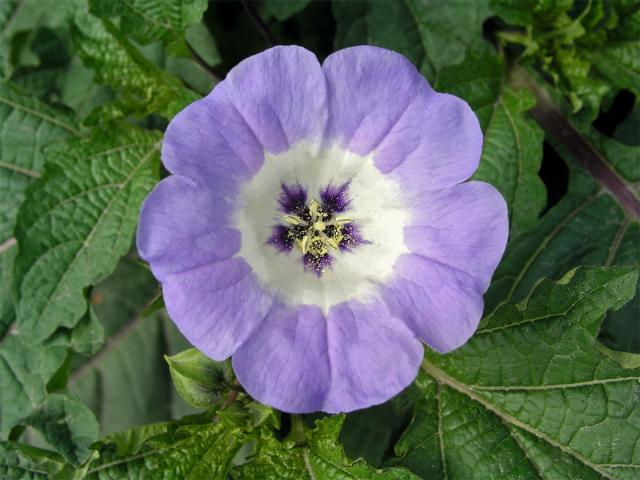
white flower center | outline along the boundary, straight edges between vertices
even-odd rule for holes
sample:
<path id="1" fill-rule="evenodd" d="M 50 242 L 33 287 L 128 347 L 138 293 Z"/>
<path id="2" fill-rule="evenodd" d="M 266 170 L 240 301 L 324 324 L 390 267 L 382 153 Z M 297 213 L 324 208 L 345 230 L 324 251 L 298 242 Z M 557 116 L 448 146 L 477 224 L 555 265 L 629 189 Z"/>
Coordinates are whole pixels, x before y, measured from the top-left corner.
<path id="1" fill-rule="evenodd" d="M 371 156 L 363 157 L 338 148 L 320 149 L 307 143 L 299 143 L 290 150 L 277 154 L 265 153 L 263 168 L 241 189 L 239 206 L 235 213 L 235 225 L 241 233 L 241 249 L 239 254 L 252 268 L 261 284 L 289 304 L 317 305 L 327 312 L 331 306 L 350 300 L 363 300 L 375 293 L 379 284 L 388 281 L 393 272 L 393 266 L 400 255 L 408 252 L 403 240 L 403 230 L 410 217 L 398 184 L 390 178 L 381 174 L 374 164 Z M 290 213 L 283 213 L 279 200 L 283 185 L 300 185 L 312 198 L 329 185 L 342 185 L 348 183 L 349 210 L 328 220 L 318 213 L 319 202 L 311 201 L 308 206 L 310 218 L 305 219 Z M 304 232 L 295 241 L 296 249 L 291 251 L 278 250 L 267 243 L 276 225 L 295 225 Z M 330 267 L 317 276 L 304 267 L 301 257 L 311 249 L 317 254 L 331 253 L 332 261 Z M 351 222 L 356 224 L 364 242 L 351 249 L 338 248 L 341 226 Z M 334 225 L 329 236 L 325 233 L 330 225 Z"/>

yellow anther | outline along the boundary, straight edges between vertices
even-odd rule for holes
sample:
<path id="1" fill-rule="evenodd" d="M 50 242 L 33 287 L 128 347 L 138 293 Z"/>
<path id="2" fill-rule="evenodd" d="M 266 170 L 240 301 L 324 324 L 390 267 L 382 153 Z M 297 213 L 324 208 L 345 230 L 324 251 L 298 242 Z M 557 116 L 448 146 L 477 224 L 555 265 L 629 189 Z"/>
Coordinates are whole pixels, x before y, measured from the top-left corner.
<path id="1" fill-rule="evenodd" d="M 294 225 L 303 225 L 307 222 L 305 222 L 299 217 L 295 215 L 283 215 L 283 220 L 288 223 Z"/>
<path id="2" fill-rule="evenodd" d="M 337 216 L 333 221 L 338 225 L 342 225 L 353 222 L 353 218 L 342 216 Z"/>

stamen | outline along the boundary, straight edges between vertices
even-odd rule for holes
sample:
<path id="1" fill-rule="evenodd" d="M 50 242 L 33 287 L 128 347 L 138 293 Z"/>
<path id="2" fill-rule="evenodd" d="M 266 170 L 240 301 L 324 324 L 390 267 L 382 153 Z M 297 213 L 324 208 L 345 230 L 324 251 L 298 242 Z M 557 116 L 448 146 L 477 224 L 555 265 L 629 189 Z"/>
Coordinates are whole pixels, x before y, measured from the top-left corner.
<path id="1" fill-rule="evenodd" d="M 364 242 L 359 237 L 357 227 L 352 223 L 354 218 L 343 215 L 333 215 L 337 211 L 344 211 L 348 206 L 348 200 L 346 196 L 346 185 L 338 189 L 326 189 L 322 191 L 322 202 L 313 199 L 305 206 L 306 195 L 297 195 L 296 200 L 300 200 L 293 212 L 289 209 L 282 217 L 284 225 L 275 228 L 284 229 L 284 232 L 278 231 L 269 242 L 274 245 L 282 245 L 290 250 L 295 246 L 302 253 L 305 269 L 312 269 L 318 276 L 329 270 L 333 259 L 329 252 L 331 250 L 347 250 L 358 244 Z M 293 189 L 286 189 L 285 199 L 290 201 Z"/>

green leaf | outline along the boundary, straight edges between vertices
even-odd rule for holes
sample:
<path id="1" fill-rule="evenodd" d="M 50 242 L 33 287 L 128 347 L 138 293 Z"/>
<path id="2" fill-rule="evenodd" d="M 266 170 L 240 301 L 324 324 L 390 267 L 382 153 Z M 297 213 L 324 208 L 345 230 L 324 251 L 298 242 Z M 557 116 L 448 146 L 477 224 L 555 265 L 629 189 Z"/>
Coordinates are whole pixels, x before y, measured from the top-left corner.
<path id="1" fill-rule="evenodd" d="M 0 244 L 0 338 L 4 337 L 10 327 L 14 321 L 15 315 L 11 290 L 11 282 L 14 260 L 17 253 L 17 244 L 14 239 L 9 239 L 4 244 Z"/>
<path id="2" fill-rule="evenodd" d="M 45 175 L 34 182 L 20 211 L 15 233 L 21 250 L 16 258 L 14 271 L 19 297 L 16 312 L 18 327 L 23 338 L 32 343 L 44 341 L 60 327 L 73 328 L 88 309 L 82 289 L 99 281 L 114 270 L 118 258 L 126 253 L 137 222 L 138 212 L 142 200 L 158 179 L 157 167 L 159 134 L 128 128 L 118 128 L 108 132 L 96 131 L 90 138 L 68 142 L 64 147 L 50 153 Z"/>
<path id="3" fill-rule="evenodd" d="M 99 446 L 100 458 L 91 464 L 86 479 L 119 479 L 142 478 L 151 480 L 173 478 L 184 480 L 198 480 L 202 479 L 225 480 L 233 458 L 245 442 L 245 436 L 240 428 L 231 428 L 221 423 L 209 423 L 209 424 L 168 427 L 166 433 L 154 436 L 144 442 L 136 454 L 125 456 L 118 455 L 117 450 L 124 444 L 120 441 L 112 445 L 113 439 L 108 439 Z M 150 432 L 146 428 L 140 435 L 147 436 Z M 158 430 L 163 431 L 158 425 Z"/>
<path id="4" fill-rule="evenodd" d="M 53 478 L 62 478 L 64 477 L 54 475 L 65 469 L 64 460 L 56 453 L 26 445 L 13 442 L 0 442 L 0 474 L 4 480 L 45 480 Z"/>
<path id="5" fill-rule="evenodd" d="M 43 149 L 54 142 L 69 136 L 80 135 L 76 123 L 69 115 L 56 110 L 4 83 L 0 83 L 0 244 L 11 237 L 18 209 L 24 198 L 24 191 L 31 182 L 41 174 L 44 161 Z"/>
<path id="6" fill-rule="evenodd" d="M 634 295 L 638 274 L 637 267 L 591 267 L 571 271 L 556 283 L 546 280 L 538 284 L 527 300 L 518 305 L 504 304 L 488 317 L 476 334 L 465 346 L 445 356 L 428 351 L 417 386 L 422 392 L 414 420 L 396 446 L 401 463 L 425 478 L 543 478 L 547 479 L 580 478 L 632 479 L 640 465 L 633 447 L 638 438 L 640 411 L 640 369 L 625 369 L 602 352 L 596 339 L 601 319 L 607 310 L 620 308 Z"/>
<path id="7" fill-rule="evenodd" d="M 510 234 L 512 239 L 535 226 L 546 201 L 545 188 L 538 174 L 542 159 L 542 146 L 544 137 L 541 129 L 526 113 L 535 103 L 533 96 L 524 90 L 514 90 L 505 85 L 503 64 L 494 56 L 487 55 L 481 56 L 470 53 L 462 64 L 442 69 L 436 85 L 437 89 L 459 96 L 467 101 L 477 114 L 484 132 L 484 145 L 480 165 L 472 178 L 490 183 L 500 190 L 509 207 Z"/>
<path id="8" fill-rule="evenodd" d="M 267 0 L 265 1 L 268 12 L 279 21 L 284 21 L 301 11 L 309 4 L 310 0 Z"/>
<path id="9" fill-rule="evenodd" d="M 394 50 L 404 55 L 415 64 L 420 65 L 424 59 L 425 54 L 421 44 L 420 34 L 405 3 L 401 1 L 393 2 L 356 2 L 345 0 L 332 2 L 332 8 L 336 23 L 335 49 L 339 49 L 357 45 L 366 44 L 374 45 Z"/>
<path id="10" fill-rule="evenodd" d="M 187 27 L 200 21 L 204 12 L 207 8 L 207 0 L 89 0 L 90 10 L 92 14 L 102 18 L 119 17 L 119 28 L 122 33 L 133 38 L 137 41 L 144 44 L 159 40 L 169 46 L 170 50 L 188 53 L 184 44 L 184 34 Z"/>
<path id="11" fill-rule="evenodd" d="M 125 39 L 109 21 L 102 21 L 79 8 L 75 17 L 75 27 L 73 31 L 73 38 L 78 54 L 85 64 L 95 72 L 97 82 L 111 86 L 120 96 L 116 104 L 112 105 L 110 110 L 104 110 L 101 115 L 117 118 L 132 114 L 143 116 L 153 113 L 170 118 L 187 105 L 200 97 L 196 94 L 186 89 L 177 78 L 160 69 L 148 60 L 130 43 Z"/>
<path id="12" fill-rule="evenodd" d="M 54 346 L 48 347 L 40 345 L 36 347 L 25 345 L 18 336 L 10 335 L 4 339 L 0 345 L 0 431 L 4 436 L 25 417 L 41 404 L 47 394 L 46 386 L 63 364 L 67 355 L 65 346 Z"/>
<path id="13" fill-rule="evenodd" d="M 440 69 L 445 66 L 458 64 L 464 60 L 466 52 L 485 53 L 489 51 L 489 45 L 482 37 L 482 24 L 492 13 L 489 8 L 487 0 L 479 0 L 471 2 L 464 0 L 450 0 L 446 2 L 430 2 L 422 0 L 405 0 L 420 34 L 425 55 L 425 60 L 422 65 L 422 69 L 428 79 L 435 79 Z"/>
<path id="14" fill-rule="evenodd" d="M 217 362 L 207 357 L 196 349 L 192 348 L 171 356 L 164 356 L 169 365 L 173 382 L 180 396 L 188 403 L 196 407 L 209 408 L 221 401 L 231 388 L 234 376 L 230 362 Z"/>
<path id="15" fill-rule="evenodd" d="M 338 438 L 344 419 L 343 415 L 324 418 L 316 422 L 316 428 L 304 432 L 306 444 L 298 446 L 292 441 L 278 442 L 271 433 L 264 433 L 258 441 L 255 451 L 246 464 L 233 468 L 231 475 L 233 479 L 296 480 L 300 479 L 319 480 L 326 480 L 339 478 L 376 479 L 395 479 L 410 480 L 418 478 L 403 468 L 393 468 L 382 470 L 371 468 L 363 460 L 352 461 L 346 458 L 338 442 Z"/>
<path id="16" fill-rule="evenodd" d="M 79 465 L 88 460 L 92 453 L 90 446 L 97 440 L 99 427 L 95 417 L 88 407 L 71 394 L 67 393 L 54 393 L 47 396 L 43 402 L 28 416 L 21 420 L 23 424 L 31 426 L 41 433 L 46 441 L 65 457 L 65 459 L 75 465 Z"/>
<path id="17" fill-rule="evenodd" d="M 88 358 L 76 358 L 71 367 L 70 389 L 77 393 L 94 411 L 100 422 L 102 434 L 108 434 L 142 424 L 163 421 L 194 413 L 193 409 L 184 403 L 175 393 L 163 355 L 183 350 L 189 346 L 162 311 L 145 314 L 148 305 L 158 295 L 158 285 L 148 269 L 141 265 L 136 255 L 132 252 L 120 261 L 115 272 L 102 282 L 91 289 L 91 304 L 105 329 L 106 343 L 96 354 Z"/>

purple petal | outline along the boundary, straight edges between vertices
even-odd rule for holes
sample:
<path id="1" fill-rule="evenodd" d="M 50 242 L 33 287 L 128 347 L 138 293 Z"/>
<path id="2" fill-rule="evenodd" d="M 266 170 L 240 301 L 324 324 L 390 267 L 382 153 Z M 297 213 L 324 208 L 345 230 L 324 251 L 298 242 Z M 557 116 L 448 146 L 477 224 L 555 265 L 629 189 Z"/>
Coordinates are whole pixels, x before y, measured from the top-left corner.
<path id="1" fill-rule="evenodd" d="M 137 235 L 137 246 L 141 257 L 149 263 L 156 278 L 162 281 L 170 274 L 225 260 L 240 250 L 240 232 L 229 227 L 231 206 L 225 197 L 189 178 L 173 175 L 161 181 L 147 197 L 143 203 Z"/>
<path id="2" fill-rule="evenodd" d="M 251 337 L 239 347 L 232 357 L 234 370 L 241 384 L 253 398 L 284 411 L 295 413 L 310 412 L 321 410 L 331 378 L 327 344 L 326 321 L 319 308 L 310 306 L 303 306 L 293 310 L 283 307 L 275 308 L 253 333 Z"/>
<path id="3" fill-rule="evenodd" d="M 208 96 L 188 106 L 175 117 L 168 126 L 163 143 L 162 154 L 163 163 L 170 172 L 199 180 L 205 179 L 219 190 L 229 193 L 237 193 L 238 183 L 252 176 L 263 165 L 263 151 L 280 152 L 302 139 L 321 137 L 326 121 L 326 91 L 325 80 L 319 62 L 311 52 L 297 46 L 282 46 L 270 49 L 246 59 L 231 70 L 224 81 L 220 82 Z"/>
<path id="4" fill-rule="evenodd" d="M 392 314 L 403 320 L 416 335 L 434 349 L 442 353 L 446 353 L 464 344 L 476 330 L 483 311 L 482 289 L 478 286 L 478 281 L 466 273 L 452 268 L 416 254 L 405 254 L 399 259 L 394 268 L 397 278 L 384 288 L 384 297 Z"/>
<path id="5" fill-rule="evenodd" d="M 328 345 L 332 371 L 332 383 L 322 410 L 331 413 L 346 412 L 382 403 L 398 394 L 415 379 L 423 357 L 423 347 L 404 323 L 393 317 L 382 301 L 376 301 L 366 305 L 358 302 L 347 302 L 331 308 L 328 317 Z"/>
<path id="6" fill-rule="evenodd" d="M 181 332 L 194 346 L 213 359 L 222 360 L 229 357 L 236 349 L 264 319 L 274 304 L 272 296 L 264 292 L 245 261 L 236 257 L 218 263 L 206 265 L 167 276 L 163 281 L 163 294 L 168 314 Z"/>
<path id="7" fill-rule="evenodd" d="M 233 365 L 240 382 L 250 395 L 260 401 L 287 412 L 300 413 L 322 410 L 331 413 L 355 410 L 384 402 L 409 385 L 416 375 L 423 356 L 423 348 L 403 323 L 392 318 L 383 303 L 367 306 L 352 302 L 333 307 L 326 319 L 317 307 L 304 306 L 292 311 L 280 310 L 272 312 L 254 333 L 233 355 Z"/>
<path id="8" fill-rule="evenodd" d="M 482 147 L 482 136 L 476 116 L 465 102 L 454 96 L 434 92 L 424 78 L 406 58 L 394 52 L 370 46 L 362 46 L 341 50 L 329 56 L 322 66 L 327 77 L 330 115 L 326 135 L 328 141 L 338 140 L 343 147 L 361 155 L 373 153 L 376 166 L 384 173 L 391 174 L 401 182 L 404 190 L 410 193 L 427 189 L 436 189 L 462 182 L 471 176 L 478 165 Z"/>
<path id="9" fill-rule="evenodd" d="M 508 235 L 508 216 L 505 201 L 493 186 L 482 182 L 470 182 L 434 192 L 425 192 L 412 203 L 413 215 L 417 225 L 405 227 L 405 243 L 412 253 L 401 257 L 394 268 L 397 278 L 386 287 L 384 297 L 395 315 L 404 320 L 417 336 L 433 348 L 444 353 L 459 347 L 475 332 L 483 311 L 483 295 L 504 252 Z"/>
<path id="10" fill-rule="evenodd" d="M 486 183 L 474 181 L 433 192 L 426 192 L 412 199 L 413 216 L 415 224 L 404 229 L 404 239 L 409 250 L 459 270 L 465 271 L 478 281 L 478 287 L 484 292 L 488 288 L 490 280 L 504 252 L 508 236 L 508 213 L 506 204 L 501 194 L 492 186 Z"/>
<path id="11" fill-rule="evenodd" d="M 327 116 L 326 109 L 326 84 L 320 64 L 313 53 L 303 48 L 295 46 L 279 46 L 267 50 L 244 60 L 230 71 L 223 83 L 217 86 L 215 90 L 222 89 L 228 100 L 234 105 L 261 145 L 268 151 L 276 153 L 286 150 L 300 140 L 311 138 L 319 138 L 324 130 Z"/>

